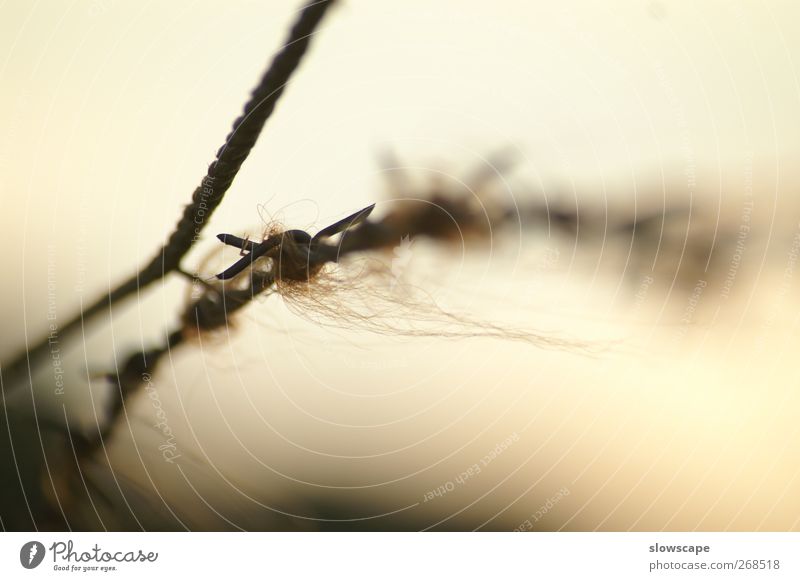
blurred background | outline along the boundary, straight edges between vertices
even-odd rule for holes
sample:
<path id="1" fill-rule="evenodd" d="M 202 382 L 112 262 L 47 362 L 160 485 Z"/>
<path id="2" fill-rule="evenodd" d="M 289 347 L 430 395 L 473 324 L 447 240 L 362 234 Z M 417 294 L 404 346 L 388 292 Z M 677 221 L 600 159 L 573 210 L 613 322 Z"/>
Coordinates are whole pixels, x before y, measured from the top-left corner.
<path id="1" fill-rule="evenodd" d="M 517 220 L 474 247 L 417 240 L 379 259 L 430 300 L 422 337 L 403 335 L 407 307 L 381 312 L 381 333 L 366 331 L 358 320 L 328 318 L 274 295 L 255 302 L 225 331 L 184 344 L 163 361 L 149 388 L 132 397 L 111 436 L 79 473 L 68 468 L 77 449 L 68 437 L 41 438 L 44 423 L 79 434 L 102 422 L 110 386 L 99 377 L 136 351 L 159 342 L 177 323 L 191 286 L 178 276 L 154 285 L 58 349 L 58 364 L 31 368 L 34 398 L 13 399 L 14 386 L 3 383 L 4 409 L 15 452 L 4 450 L 8 487 L 20 481 L 77 528 L 347 530 L 798 530 L 800 526 L 800 402 L 796 364 L 798 309 L 800 98 L 796 3 L 728 1 L 512 2 L 347 0 L 332 10 L 234 185 L 184 265 L 208 278 L 224 263 L 214 235 L 223 231 L 258 238 L 269 220 L 314 231 L 375 201 L 378 215 L 399 199 L 424 198 L 433 190 L 468 191 L 476 171 L 493 176 L 485 189 L 494 204 L 520 215 L 536 207 L 551 221 Z M 12 0 L 0 21 L 0 227 L 4 234 L 0 361 L 4 364 L 151 258 L 170 231 L 300 6 L 297 1 L 140 3 L 99 0 L 44 5 Z M 434 303 L 464 316 L 477 338 L 440 337 Z M 378 279 L 360 289 L 319 297 L 332 306 L 387 296 Z M 491 325 L 565 343 L 479 336 Z M 24 467 L 24 446 L 33 446 L 46 466 Z M 579 216 L 579 222 L 555 229 L 553 216 Z M 32 500 L 26 508 L 39 527 L 48 527 Z M 36 474 L 17 478 L 16 466 Z"/>

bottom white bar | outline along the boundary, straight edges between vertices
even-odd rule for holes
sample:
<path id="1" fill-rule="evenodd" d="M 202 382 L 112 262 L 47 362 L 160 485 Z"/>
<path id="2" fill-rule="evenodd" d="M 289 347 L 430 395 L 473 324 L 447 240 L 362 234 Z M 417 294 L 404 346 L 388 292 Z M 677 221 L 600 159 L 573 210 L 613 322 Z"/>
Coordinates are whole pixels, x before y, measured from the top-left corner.
<path id="1" fill-rule="evenodd" d="M 404 579 L 411 578 L 484 579 L 515 578 L 668 579 L 800 579 L 800 533 L 76 533 L 1 533 L 0 538 L 0 579 L 74 578 L 157 579 L 191 575 L 204 579 L 218 575 L 286 579 Z"/>

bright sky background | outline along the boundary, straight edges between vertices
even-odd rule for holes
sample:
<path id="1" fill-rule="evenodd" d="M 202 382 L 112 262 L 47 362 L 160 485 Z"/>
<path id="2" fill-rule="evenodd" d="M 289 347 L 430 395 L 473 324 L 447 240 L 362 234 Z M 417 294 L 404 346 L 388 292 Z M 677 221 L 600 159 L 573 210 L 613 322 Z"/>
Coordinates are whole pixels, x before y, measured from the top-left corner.
<path id="1" fill-rule="evenodd" d="M 485 284 L 465 298 L 476 316 L 559 330 L 578 337 L 636 337 L 634 357 L 592 358 L 499 342 L 403 342 L 346 331 L 323 330 L 293 318 L 275 298 L 261 305 L 233 338 L 205 347 L 202 371 L 191 349 L 176 354 L 176 375 L 161 380 L 176 423 L 204 427 L 184 440 L 203 440 L 215 462 L 252 483 L 262 478 L 291 498 L 328 489 L 297 484 L 296 480 L 355 485 L 399 479 L 397 483 L 360 491 L 379 506 L 411 504 L 515 431 L 530 430 L 501 466 L 473 489 L 429 509 L 444 519 L 508 476 L 506 484 L 471 511 L 490 516 L 542 479 L 505 517 L 514 526 L 564 485 L 575 491 L 551 527 L 752 527 L 799 527 L 777 515 L 798 510 L 796 448 L 782 429 L 766 435 L 764 425 L 789 426 L 789 410 L 798 410 L 796 374 L 780 364 L 785 344 L 767 350 L 776 360 L 750 359 L 752 335 L 737 316 L 714 318 L 680 358 L 655 364 L 641 357 L 675 347 L 674 318 L 650 327 L 662 304 L 649 305 L 649 325 L 617 328 L 619 270 L 588 293 L 578 280 L 497 282 L 484 268 L 523 270 L 538 260 L 512 245 L 487 258 L 437 268 L 462 284 L 483 272 Z M 602 1 L 520 2 L 347 0 L 330 14 L 303 65 L 191 259 L 195 265 L 215 246 L 214 233 L 225 231 L 259 233 L 259 204 L 293 227 L 321 227 L 384 196 L 377 156 L 388 147 L 423 176 L 472 167 L 499 148 L 517 151 L 526 188 L 508 192 L 522 203 L 531 192 L 579 194 L 587 201 L 643 194 L 665 182 L 684 189 L 688 168 L 701 175 L 699 189 L 712 200 L 739 200 L 748 170 L 755 175 L 754 195 L 767 222 L 779 199 L 794 196 L 800 147 L 799 3 L 790 1 Z M 4 4 L 0 30 L 0 228 L 4 235 L 0 352 L 4 357 L 46 330 L 48 264 L 56 283 L 58 317 L 65 318 L 152 255 L 180 213 L 273 51 L 279 46 L 299 2 L 126 2 L 115 0 L 48 3 L 14 0 Z M 71 372 L 107 369 L 115 349 L 124 352 L 172 325 L 184 285 L 171 279 L 161 295 L 155 288 L 104 331 L 91 336 Z M 747 297 L 736 308 L 763 322 L 770 301 Z M 794 321 L 779 315 L 774 323 L 794 339 Z M 708 520 L 697 519 L 692 503 L 709 507 Z M 760 287 L 777 291 L 780 269 Z M 738 478 L 739 486 L 719 496 L 725 482 Z M 758 399 L 747 387 L 766 384 Z M 340 458 L 376 455 L 378 460 Z"/>

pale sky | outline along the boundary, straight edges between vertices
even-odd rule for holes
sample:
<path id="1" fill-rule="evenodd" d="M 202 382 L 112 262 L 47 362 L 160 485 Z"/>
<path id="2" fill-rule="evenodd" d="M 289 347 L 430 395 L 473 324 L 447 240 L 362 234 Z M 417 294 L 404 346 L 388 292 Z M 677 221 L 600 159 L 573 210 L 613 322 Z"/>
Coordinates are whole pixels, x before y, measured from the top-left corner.
<path id="1" fill-rule="evenodd" d="M 254 487 L 263 478 L 288 498 L 330 492 L 326 485 L 369 485 L 363 496 L 396 508 L 411 504 L 514 432 L 527 434 L 478 486 L 431 509 L 430 524 L 461 509 L 499 482 L 509 482 L 476 512 L 490 518 L 540 478 L 540 485 L 502 518 L 519 521 L 564 485 L 575 491 L 554 525 L 585 527 L 799 526 L 776 516 L 797 505 L 796 444 L 787 443 L 785 430 L 764 433 L 763 425 L 790 427 L 789 410 L 797 411 L 796 373 L 786 368 L 784 335 L 796 341 L 794 317 L 772 315 L 765 294 L 739 294 L 735 309 L 704 311 L 706 327 L 689 330 L 687 345 L 674 334 L 687 296 L 676 290 L 678 305 L 670 316 L 661 302 L 646 305 L 642 323 L 618 323 L 621 268 L 598 272 L 593 264 L 560 264 L 559 272 L 524 274 L 538 256 L 517 241 L 489 256 L 446 262 L 425 256 L 416 259 L 421 278 L 480 319 L 507 321 L 588 339 L 635 339 L 629 351 L 596 358 L 505 342 L 398 341 L 353 330 L 321 329 L 290 314 L 276 296 L 245 314 L 237 333 L 177 353 L 161 393 L 189 447 L 198 449 Z M 565 192 L 592 203 L 685 182 L 687 170 L 699 175 L 698 193 L 735 215 L 750 170 L 756 175 L 753 194 L 766 223 L 772 215 L 795 227 L 799 221 L 774 209 L 793 195 L 800 149 L 799 3 L 788 1 L 615 1 L 520 2 L 347 0 L 331 13 L 252 154 L 189 260 L 195 267 L 217 245 L 213 235 L 221 231 L 260 233 L 261 207 L 291 227 L 318 228 L 385 196 L 377 160 L 380 150 L 391 149 L 422 178 L 472 167 L 498 149 L 511 149 L 521 160 L 509 197 L 522 204 L 531 192 Z M 128 2 L 117 0 L 48 3 L 14 0 L 4 5 L 0 28 L 0 228 L 5 235 L 1 353 L 6 356 L 47 329 L 48 277 L 55 280 L 58 316 L 65 318 L 150 257 L 176 220 L 291 21 L 299 2 Z M 186 289 L 178 280 L 154 288 L 78 349 L 71 371 L 104 370 L 118 353 L 148 342 L 173 325 Z M 743 478 L 697 526 L 691 502 L 711 504 L 722 483 Z M 758 331 L 775 340 L 768 364 L 747 357 Z M 752 278 L 784 300 L 782 268 Z M 646 358 L 677 346 L 687 351 L 656 363 Z M 758 451 L 777 450 L 771 466 Z M 747 389 L 766 381 L 759 398 Z M 677 473 L 673 487 L 657 487 Z"/>

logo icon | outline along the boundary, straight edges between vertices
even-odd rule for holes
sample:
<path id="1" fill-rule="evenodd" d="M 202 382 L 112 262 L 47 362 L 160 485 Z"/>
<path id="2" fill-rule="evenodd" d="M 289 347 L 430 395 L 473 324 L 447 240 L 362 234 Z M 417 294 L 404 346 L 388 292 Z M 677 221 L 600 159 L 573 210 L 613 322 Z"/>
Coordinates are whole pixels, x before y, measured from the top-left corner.
<path id="1" fill-rule="evenodd" d="M 23 545 L 20 551 L 20 561 L 23 567 L 27 569 L 33 569 L 40 565 L 45 556 L 45 548 L 42 543 L 35 541 L 30 541 Z"/>

